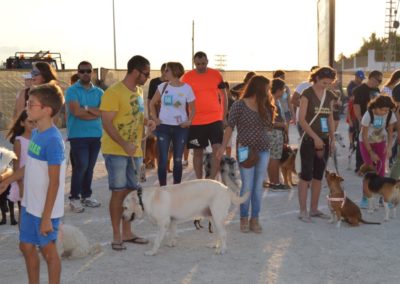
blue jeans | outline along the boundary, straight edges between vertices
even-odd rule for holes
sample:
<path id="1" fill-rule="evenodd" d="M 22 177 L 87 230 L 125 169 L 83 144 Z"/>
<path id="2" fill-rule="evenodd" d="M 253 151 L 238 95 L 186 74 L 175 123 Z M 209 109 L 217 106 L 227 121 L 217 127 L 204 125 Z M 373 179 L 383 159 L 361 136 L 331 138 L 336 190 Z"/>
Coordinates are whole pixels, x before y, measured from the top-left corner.
<path id="1" fill-rule="evenodd" d="M 258 217 L 261 208 L 261 204 L 263 191 L 263 182 L 265 178 L 266 172 L 268 165 L 270 153 L 269 151 L 258 152 L 259 157 L 259 161 L 255 166 L 251 168 L 247 168 L 239 167 L 241 176 L 242 184 L 240 195 L 243 196 L 245 192 L 250 192 L 250 196 L 245 202 L 240 205 L 240 217 L 248 217 L 249 213 L 250 201 L 251 203 L 251 217 Z"/>
<path id="2" fill-rule="evenodd" d="M 174 184 L 180 184 L 182 177 L 182 159 L 184 148 L 186 144 L 189 131 L 189 128 L 182 128 L 179 126 L 160 124 L 162 125 L 157 126 L 157 145 L 159 150 L 158 165 L 158 177 L 160 186 L 165 186 L 167 183 L 167 172 L 168 154 L 171 142 L 172 142 L 173 152 L 173 176 Z"/>
<path id="3" fill-rule="evenodd" d="M 133 157 L 116 155 L 108 154 L 103 154 L 108 175 L 109 189 L 113 191 L 136 190 L 141 188 L 138 177 L 141 166 L 143 162 L 143 157 Z"/>
<path id="4" fill-rule="evenodd" d="M 92 195 L 92 191 L 91 187 L 93 175 L 93 170 L 97 160 L 101 145 L 100 138 L 69 138 L 71 148 L 70 153 L 72 169 L 71 184 L 70 199 L 88 198 Z"/>

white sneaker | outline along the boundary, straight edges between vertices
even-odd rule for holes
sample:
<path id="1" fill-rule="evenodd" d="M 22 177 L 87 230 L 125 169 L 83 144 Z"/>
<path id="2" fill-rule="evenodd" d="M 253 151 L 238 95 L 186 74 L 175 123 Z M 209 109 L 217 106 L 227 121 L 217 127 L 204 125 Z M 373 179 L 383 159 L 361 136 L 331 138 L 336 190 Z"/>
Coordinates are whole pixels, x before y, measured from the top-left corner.
<path id="1" fill-rule="evenodd" d="M 82 213 L 84 210 L 84 208 L 81 203 L 80 200 L 76 199 L 71 199 L 70 202 L 70 208 L 72 212 L 77 213 Z"/>
<path id="2" fill-rule="evenodd" d="M 82 202 L 83 206 L 87 207 L 91 207 L 93 208 L 102 206 L 100 205 L 102 204 L 95 199 L 91 197 L 90 197 L 88 198 L 81 199 L 81 204 Z"/>

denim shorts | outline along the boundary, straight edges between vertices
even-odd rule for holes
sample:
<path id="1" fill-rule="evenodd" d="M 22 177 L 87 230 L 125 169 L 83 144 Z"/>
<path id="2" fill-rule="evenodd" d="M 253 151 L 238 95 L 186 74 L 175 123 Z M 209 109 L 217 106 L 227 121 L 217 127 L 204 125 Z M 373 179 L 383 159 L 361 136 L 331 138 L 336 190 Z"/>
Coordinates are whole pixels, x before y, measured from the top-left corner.
<path id="1" fill-rule="evenodd" d="M 57 218 L 51 219 L 52 224 L 53 228 L 53 232 L 49 233 L 45 236 L 40 233 L 40 226 L 42 219 L 31 214 L 27 212 L 25 207 L 21 207 L 21 215 L 20 234 L 19 238 L 20 242 L 32 244 L 36 245 L 40 247 L 44 247 L 52 241 L 56 241 L 57 239 L 60 221 L 61 218 Z"/>
<path id="2" fill-rule="evenodd" d="M 140 188 L 138 178 L 143 159 L 142 157 L 134 157 L 134 158 L 126 156 L 103 154 L 105 160 L 105 164 L 108 174 L 109 189 L 113 191 L 120 191 L 128 189 L 133 190 Z M 133 166 L 133 159 L 135 164 Z"/>

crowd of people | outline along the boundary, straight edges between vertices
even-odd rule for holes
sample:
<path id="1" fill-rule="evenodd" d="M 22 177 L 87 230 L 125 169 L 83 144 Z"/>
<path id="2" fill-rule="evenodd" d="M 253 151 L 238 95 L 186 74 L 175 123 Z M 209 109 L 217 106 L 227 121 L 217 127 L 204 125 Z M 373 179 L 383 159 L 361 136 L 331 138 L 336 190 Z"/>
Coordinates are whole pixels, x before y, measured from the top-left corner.
<path id="1" fill-rule="evenodd" d="M 125 77 L 104 91 L 92 83 L 93 65 L 87 61 L 80 62 L 70 86 L 64 93 L 57 84 L 57 74 L 49 64 L 41 62 L 35 64 L 31 73 L 26 75 L 25 88 L 17 94 L 14 116 L 15 122 L 7 135 L 19 160 L 14 163 L 14 171 L 0 177 L 0 193 L 9 190 L 9 198 L 15 202 L 21 201 L 20 218 L 20 248 L 26 260 L 29 281 L 33 283 L 39 279 L 38 246 L 48 265 L 50 283 L 58 283 L 60 278 L 61 262 L 55 246 L 61 218 L 64 214 L 64 189 L 66 164 L 64 141 L 54 122 L 65 101 L 67 139 L 70 144 L 70 160 L 72 168 L 69 205 L 72 212 L 81 213 L 88 207 L 101 207 L 100 202 L 94 198 L 92 188 L 93 171 L 100 151 L 104 157 L 110 193 L 109 212 L 113 233 L 111 246 L 114 251 L 126 250 L 126 243 L 147 244 L 148 240 L 141 237 L 132 230 L 131 223 L 122 219 L 123 200 L 133 190 L 142 191 L 138 175 L 143 163 L 143 141 L 151 131 L 157 137 L 158 155 L 157 175 L 160 187 L 167 185 L 168 152 L 173 152 L 173 184 L 181 183 L 183 169 L 189 150 L 193 150 L 193 168 L 197 179 L 203 179 L 203 156 L 206 148 L 211 147 L 212 153 L 210 179 L 217 179 L 222 155 L 237 157 L 242 182 L 240 196 L 250 192 L 250 198 L 240 206 L 240 231 L 262 233 L 259 217 L 264 187 L 274 191 L 288 191 L 291 187 L 282 183 L 279 168 L 284 146 L 294 141 L 289 141 L 289 124 L 296 124 L 300 135 L 299 152 L 301 163 L 298 186 L 299 220 L 308 223 L 314 218 L 328 217 L 318 207 L 322 180 L 328 156 L 335 152 L 335 133 L 338 124 L 342 98 L 335 93 L 336 71 L 329 67 L 313 66 L 308 80 L 300 84 L 292 94 L 286 82 L 284 70 L 275 70 L 272 80 L 250 71 L 241 83 L 231 89 L 219 71 L 208 67 L 207 53 L 197 52 L 193 58 L 195 69 L 186 72 L 180 62 L 167 62 L 161 66 L 161 77 L 151 80 L 146 106 L 142 87 L 150 77 L 150 61 L 138 54 L 128 61 Z M 398 148 L 400 138 L 395 139 L 393 132 L 398 129 L 400 96 L 400 70 L 395 71 L 382 90 L 378 89 L 383 75 L 378 71 L 370 71 L 367 80 L 363 71 L 359 70 L 347 88 L 348 96 L 348 108 L 346 120 L 349 125 L 350 146 L 357 152 L 356 173 L 363 163 L 373 165 L 381 176 L 385 175 L 386 163 L 392 158 L 391 177 L 400 177 L 400 152 Z M 311 193 L 309 210 L 307 204 L 309 188 Z M 365 207 L 368 200 L 362 198 L 361 207 Z"/>

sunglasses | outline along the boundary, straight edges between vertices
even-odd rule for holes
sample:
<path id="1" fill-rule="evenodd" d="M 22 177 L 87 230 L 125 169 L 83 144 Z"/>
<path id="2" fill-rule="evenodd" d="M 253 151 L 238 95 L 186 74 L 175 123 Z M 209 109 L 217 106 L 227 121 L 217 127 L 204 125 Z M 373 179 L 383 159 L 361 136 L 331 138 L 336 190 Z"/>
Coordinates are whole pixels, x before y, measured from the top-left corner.
<path id="1" fill-rule="evenodd" d="M 91 74 L 92 73 L 92 69 L 81 69 L 77 71 L 81 74 L 86 74 L 84 73 L 88 74 Z"/>
<path id="2" fill-rule="evenodd" d="M 374 78 L 380 85 L 382 83 L 382 79 L 379 79 L 374 77 Z"/>

